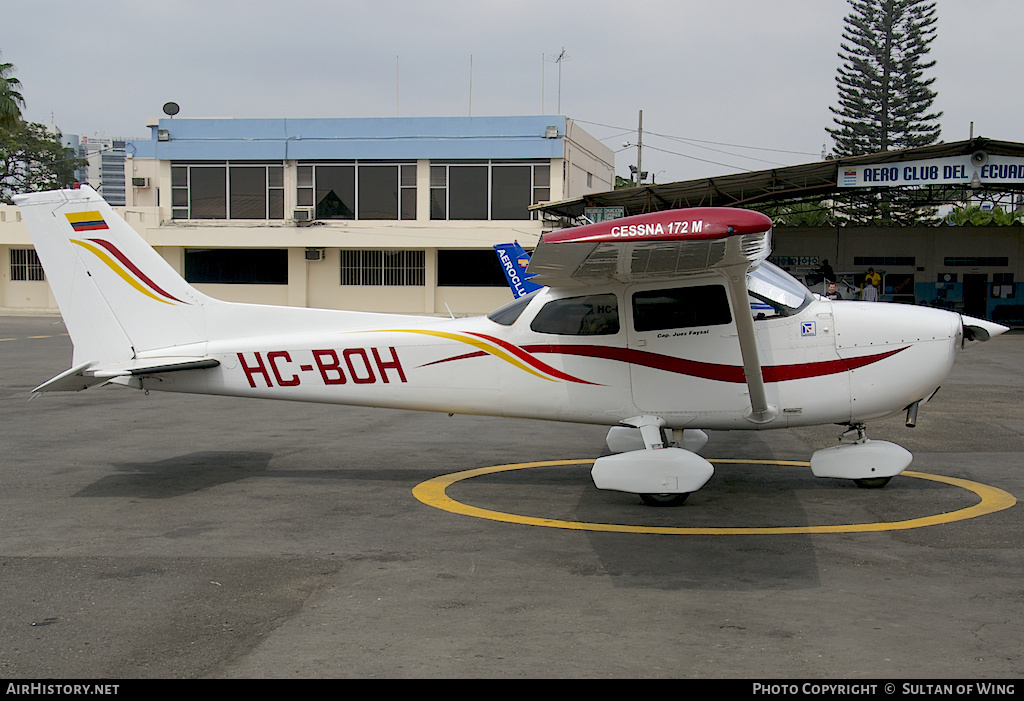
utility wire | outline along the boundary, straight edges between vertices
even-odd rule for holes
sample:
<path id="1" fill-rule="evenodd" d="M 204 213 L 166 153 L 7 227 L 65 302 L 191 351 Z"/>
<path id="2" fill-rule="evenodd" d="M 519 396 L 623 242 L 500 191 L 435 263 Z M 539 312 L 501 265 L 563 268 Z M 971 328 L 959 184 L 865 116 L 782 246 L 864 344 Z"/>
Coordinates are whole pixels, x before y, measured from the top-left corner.
<path id="1" fill-rule="evenodd" d="M 719 149 L 712 148 L 695 144 L 688 144 L 709 151 L 746 159 L 775 166 L 785 167 L 787 164 L 767 160 L 745 155 L 733 153 Z M 669 153 L 675 153 L 670 151 L 665 151 Z M 684 154 L 675 154 L 678 155 L 686 155 Z"/>
<path id="2" fill-rule="evenodd" d="M 658 148 L 645 143 L 645 148 L 654 150 L 702 162 L 725 167 L 742 171 L 745 171 L 749 169 L 743 167 L 719 162 L 701 158 L 694 156 Z"/>
<path id="3" fill-rule="evenodd" d="M 664 138 L 696 144 L 702 143 L 735 148 L 740 148 L 798 155 L 806 155 L 820 157 L 820 153 L 815 153 L 792 150 L 734 144 L 730 143 L 696 139 L 692 138 L 662 134 L 645 130 L 645 133 Z M 622 132 L 616 137 L 626 133 L 636 132 L 636 128 L 628 128 L 621 126 L 611 125 L 583 120 L 574 119 L 575 122 L 619 130 Z M 614 136 L 611 137 L 605 137 L 599 140 L 615 138 Z M 745 158 L 749 158 L 746 156 L 739 156 Z"/>

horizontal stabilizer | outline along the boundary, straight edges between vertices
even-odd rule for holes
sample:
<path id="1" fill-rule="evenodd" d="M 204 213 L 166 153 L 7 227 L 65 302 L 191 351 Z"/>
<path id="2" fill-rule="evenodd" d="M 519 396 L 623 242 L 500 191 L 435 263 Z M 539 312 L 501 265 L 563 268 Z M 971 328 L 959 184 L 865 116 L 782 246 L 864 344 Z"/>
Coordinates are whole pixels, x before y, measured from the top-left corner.
<path id="1" fill-rule="evenodd" d="M 56 376 L 34 389 L 32 393 L 68 391 L 80 391 L 108 380 L 104 378 L 97 378 L 83 374 L 93 363 L 84 363 L 68 370 Z"/>
<path id="2" fill-rule="evenodd" d="M 34 393 L 61 391 L 80 391 L 106 382 L 116 377 L 151 375 L 189 370 L 207 369 L 219 366 L 219 361 L 213 358 L 203 358 L 184 360 L 180 358 L 148 358 L 134 360 L 111 365 L 98 366 L 93 363 L 86 363 L 70 369 L 34 389 Z"/>

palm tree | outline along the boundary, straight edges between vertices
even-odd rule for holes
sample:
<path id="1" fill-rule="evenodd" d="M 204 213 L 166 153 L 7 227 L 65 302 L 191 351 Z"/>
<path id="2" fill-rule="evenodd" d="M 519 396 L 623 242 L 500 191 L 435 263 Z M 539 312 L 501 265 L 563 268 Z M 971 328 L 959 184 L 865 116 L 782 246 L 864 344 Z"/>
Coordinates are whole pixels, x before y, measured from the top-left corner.
<path id="1" fill-rule="evenodd" d="M 0 63 L 0 128 L 11 129 L 17 126 L 21 119 L 21 110 L 25 105 L 23 97 L 19 91 L 21 84 L 19 80 L 13 77 L 15 67 L 10 63 Z"/>

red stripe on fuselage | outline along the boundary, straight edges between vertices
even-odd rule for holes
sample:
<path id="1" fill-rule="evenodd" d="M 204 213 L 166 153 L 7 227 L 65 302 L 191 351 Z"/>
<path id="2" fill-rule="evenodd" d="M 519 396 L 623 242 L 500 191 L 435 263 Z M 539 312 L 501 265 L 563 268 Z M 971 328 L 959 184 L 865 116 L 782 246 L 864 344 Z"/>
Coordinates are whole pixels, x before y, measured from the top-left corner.
<path id="1" fill-rule="evenodd" d="M 630 349 L 600 346 L 574 345 L 529 345 L 522 348 L 529 353 L 554 353 L 607 359 L 684 375 L 725 382 L 742 383 L 746 381 L 742 367 L 695 361 Z M 902 347 L 888 352 L 848 359 L 842 359 L 812 363 L 772 366 L 762 367 L 764 382 L 776 382 L 809 378 L 850 371 L 882 360 L 906 349 Z"/>
<path id="2" fill-rule="evenodd" d="M 470 332 L 470 335 L 478 337 L 496 344 L 532 367 L 540 371 L 563 380 L 571 381 L 584 384 L 596 384 L 596 383 L 585 381 L 567 374 L 552 367 L 532 356 L 523 349 L 507 342 L 484 334 Z"/>
<path id="3" fill-rule="evenodd" d="M 476 357 L 483 357 L 489 355 L 483 351 L 476 351 L 470 353 L 438 360 L 423 364 L 418 367 L 427 367 L 432 365 L 465 359 Z"/>

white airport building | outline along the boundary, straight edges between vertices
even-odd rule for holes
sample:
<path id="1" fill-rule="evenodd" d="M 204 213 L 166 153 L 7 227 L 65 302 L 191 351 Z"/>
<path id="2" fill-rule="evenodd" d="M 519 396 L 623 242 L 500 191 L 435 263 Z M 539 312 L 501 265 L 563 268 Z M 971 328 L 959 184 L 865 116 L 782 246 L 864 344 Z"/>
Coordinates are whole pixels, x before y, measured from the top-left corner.
<path id="1" fill-rule="evenodd" d="M 150 125 L 151 139 L 126 143 L 126 204 L 115 209 L 188 280 L 205 293 L 224 300 L 354 310 L 459 315 L 485 313 L 510 300 L 492 245 L 517 240 L 529 249 L 553 223 L 527 208 L 534 204 L 614 189 L 614 153 L 564 115 L 511 117 L 319 119 L 162 119 Z M 7 263 L 0 275 L 0 312 L 55 312 L 56 308 L 17 208 L 0 205 L 0 255 Z"/>

